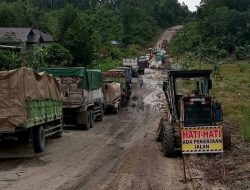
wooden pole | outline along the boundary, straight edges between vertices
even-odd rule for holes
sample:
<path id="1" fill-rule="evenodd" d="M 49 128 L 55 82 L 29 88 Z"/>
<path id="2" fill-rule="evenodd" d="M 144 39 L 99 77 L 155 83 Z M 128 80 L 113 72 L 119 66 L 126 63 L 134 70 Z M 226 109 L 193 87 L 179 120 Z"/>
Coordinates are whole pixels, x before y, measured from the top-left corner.
<path id="1" fill-rule="evenodd" d="M 225 161 L 224 153 L 222 153 L 222 169 L 223 181 L 225 184 L 226 180 L 226 174 Z"/>
<path id="2" fill-rule="evenodd" d="M 183 165 L 184 179 L 185 184 L 187 181 L 186 168 L 186 164 L 185 155 L 182 155 Z"/>

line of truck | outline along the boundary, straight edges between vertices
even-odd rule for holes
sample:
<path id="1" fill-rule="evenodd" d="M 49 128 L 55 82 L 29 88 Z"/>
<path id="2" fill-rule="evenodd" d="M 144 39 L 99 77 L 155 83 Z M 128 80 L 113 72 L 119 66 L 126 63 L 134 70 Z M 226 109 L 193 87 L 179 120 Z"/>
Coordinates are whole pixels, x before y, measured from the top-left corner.
<path id="1" fill-rule="evenodd" d="M 137 58 L 131 58 L 123 59 L 123 65 L 114 69 L 103 72 L 97 69 L 87 69 L 83 67 L 55 68 L 38 68 L 36 72 L 32 69 L 23 67 L 18 69 L 7 71 L 0 71 L 0 85 L 1 89 L 0 96 L 0 158 L 19 157 L 26 157 L 25 154 L 14 154 L 22 151 L 23 147 L 29 147 L 32 157 L 35 153 L 39 153 L 44 151 L 46 137 L 61 137 L 63 132 L 63 128 L 67 126 L 76 126 L 83 129 L 88 130 L 93 127 L 96 121 L 102 121 L 106 111 L 111 111 L 118 114 L 120 107 L 128 105 L 132 90 L 132 78 L 144 73 L 145 68 L 149 65 L 148 59 L 144 56 Z M 20 151 L 13 150 L 13 148 L 7 148 L 14 142 Z"/>
<path id="2" fill-rule="evenodd" d="M 45 137 L 61 137 L 63 132 L 63 126 L 73 125 L 81 128 L 87 130 L 93 127 L 95 121 L 102 121 L 105 112 L 110 110 L 118 114 L 120 106 L 127 106 L 131 93 L 132 72 L 131 68 L 125 66 L 102 73 L 101 70 L 93 69 L 87 69 L 83 67 L 57 68 L 38 68 L 37 72 L 29 68 L 21 68 L 14 70 L 0 72 L 0 85 L 1 89 L 0 98 L 0 149 L 1 147 L 0 157 L 4 158 L 13 157 L 18 157 L 18 155 L 12 155 L 9 148 L 6 149 L 10 154 L 2 153 L 3 147 L 14 142 L 18 145 L 23 144 L 27 145 L 32 148 L 33 152 L 39 153 L 44 151 L 45 141 Z"/>

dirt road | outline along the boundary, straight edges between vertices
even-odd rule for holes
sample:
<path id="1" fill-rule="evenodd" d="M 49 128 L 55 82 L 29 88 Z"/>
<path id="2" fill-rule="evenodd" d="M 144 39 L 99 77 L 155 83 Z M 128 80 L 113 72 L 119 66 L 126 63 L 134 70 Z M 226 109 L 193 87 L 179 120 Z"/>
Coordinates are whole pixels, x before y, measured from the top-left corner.
<path id="1" fill-rule="evenodd" d="M 63 138 L 59 139 L 48 139 L 45 152 L 37 155 L 33 158 L 4 160 L 0 160 L 0 189 L 13 190 L 13 189 L 24 190 L 33 190 L 37 189 L 42 190 L 62 189 L 105 190 L 120 190 L 141 189 L 145 190 L 149 189 L 160 190 L 189 189 L 188 185 L 181 182 L 183 176 L 181 160 L 177 158 L 171 159 L 163 157 L 159 149 L 158 144 L 154 141 L 156 129 L 163 109 L 164 95 L 161 89 L 162 82 L 166 74 L 162 71 L 150 70 L 150 69 L 145 72 L 145 85 L 141 91 L 135 79 L 134 83 L 130 106 L 121 110 L 118 115 L 107 115 L 103 122 L 96 123 L 95 127 L 87 131 L 78 130 L 74 128 L 69 129 L 64 132 Z M 173 29 L 168 32 L 172 35 Z"/>
<path id="2" fill-rule="evenodd" d="M 157 41 L 155 48 L 161 49 L 160 48 L 163 40 L 167 40 L 169 43 L 170 41 L 176 33 L 176 31 L 181 29 L 184 27 L 181 25 L 177 25 L 179 26 L 175 26 L 171 28 L 170 28 L 163 33 L 159 38 Z"/>

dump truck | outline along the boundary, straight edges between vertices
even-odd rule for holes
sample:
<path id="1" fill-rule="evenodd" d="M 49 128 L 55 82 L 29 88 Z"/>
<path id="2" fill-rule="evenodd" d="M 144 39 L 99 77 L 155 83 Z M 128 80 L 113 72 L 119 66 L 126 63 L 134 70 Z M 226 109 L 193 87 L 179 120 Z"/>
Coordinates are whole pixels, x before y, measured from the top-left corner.
<path id="1" fill-rule="evenodd" d="M 121 87 L 120 83 L 118 83 L 111 81 L 104 81 L 103 87 L 104 99 L 104 103 L 105 111 L 109 111 L 110 110 L 116 113 L 120 112 L 119 111 L 120 106 L 121 102 Z"/>
<path id="2" fill-rule="evenodd" d="M 100 70 L 86 69 L 83 67 L 71 67 L 67 68 L 39 68 L 38 71 L 45 71 L 50 74 L 57 78 L 60 84 L 63 95 L 63 113 L 64 117 L 63 120 L 66 125 L 76 125 L 86 130 L 88 130 L 94 126 L 94 121 L 99 121 L 103 120 L 104 110 L 104 105 L 102 88 L 103 82 L 102 78 L 102 74 Z"/>
<path id="3" fill-rule="evenodd" d="M 110 81 L 115 82 L 120 84 L 121 92 L 121 105 L 126 106 L 128 103 L 130 98 L 131 92 L 131 84 L 125 74 L 124 70 L 118 69 L 111 69 L 113 70 L 109 70 L 103 73 L 105 81 Z"/>
<path id="4" fill-rule="evenodd" d="M 134 77 L 138 77 L 138 58 L 127 58 L 123 59 L 123 66 L 132 68 L 132 76 Z"/>
<path id="5" fill-rule="evenodd" d="M 183 147 L 194 147 L 196 148 L 185 152 L 188 153 L 192 152 L 197 153 L 209 152 L 213 153 L 220 152 L 231 147 L 231 141 L 230 130 L 227 126 L 223 125 L 223 112 L 221 104 L 209 95 L 209 92 L 212 88 L 212 81 L 210 77 L 212 70 L 196 70 L 184 71 L 170 70 L 168 74 L 168 79 L 163 84 L 163 88 L 166 98 L 166 103 L 168 107 L 168 113 L 162 118 L 157 131 L 156 140 L 161 142 L 162 151 L 165 156 L 170 157 L 175 155 L 176 151 L 180 150 L 184 153 Z M 224 141 L 220 148 L 215 148 L 212 150 L 205 150 L 210 147 L 209 142 L 217 143 L 215 141 L 219 142 Z M 210 135 L 213 139 L 200 140 L 200 138 L 207 136 Z M 223 140 L 219 139 L 215 139 L 215 137 L 220 135 Z M 190 140 L 183 140 L 189 135 Z M 213 143 L 211 146 L 216 147 Z"/>
<path id="6" fill-rule="evenodd" d="M 132 83 L 132 79 L 133 75 L 132 69 L 129 67 L 123 66 L 124 67 L 119 66 L 121 67 L 117 67 L 116 69 L 119 69 L 124 71 L 127 79 L 130 84 Z"/>
<path id="7" fill-rule="evenodd" d="M 43 152 L 45 147 L 45 138 L 50 136 L 57 137 L 61 137 L 63 132 L 62 115 L 62 104 L 60 87 L 56 79 L 46 73 L 38 73 L 31 69 L 25 67 L 8 71 L 0 71 L 0 87 L 1 85 L 0 102 L 0 157 L 26 157 L 27 155 L 21 148 L 21 147 L 28 151 L 28 157 L 34 155 L 34 152 L 37 153 Z"/>
<path id="8" fill-rule="evenodd" d="M 161 46 L 161 48 L 167 50 L 168 46 L 168 40 L 163 40 Z"/>
<path id="9" fill-rule="evenodd" d="M 143 75 L 144 75 L 145 69 L 145 68 L 149 68 L 149 62 L 147 58 L 145 56 L 141 56 L 138 60 L 138 64 L 137 62 L 138 66 L 138 74 Z"/>

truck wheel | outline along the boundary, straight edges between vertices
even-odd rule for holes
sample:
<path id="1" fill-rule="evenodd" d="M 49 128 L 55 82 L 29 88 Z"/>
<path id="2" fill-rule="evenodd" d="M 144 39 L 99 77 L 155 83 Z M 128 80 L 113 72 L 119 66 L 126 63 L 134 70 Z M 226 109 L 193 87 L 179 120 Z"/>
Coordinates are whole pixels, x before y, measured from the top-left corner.
<path id="1" fill-rule="evenodd" d="M 228 126 L 223 126 L 223 149 L 226 150 L 230 149 L 231 147 L 231 135 L 230 130 Z"/>
<path id="2" fill-rule="evenodd" d="M 101 110 L 101 114 L 96 117 L 96 121 L 103 121 L 103 120 L 105 109 L 102 105 Z"/>
<path id="3" fill-rule="evenodd" d="M 94 114 L 93 110 L 91 110 L 89 111 L 90 117 L 90 127 L 91 129 L 94 125 Z"/>
<path id="4" fill-rule="evenodd" d="M 90 121 L 91 123 L 90 111 L 87 111 L 87 122 L 83 125 L 85 130 L 89 130 L 90 128 L 90 124 L 91 126 Z"/>
<path id="5" fill-rule="evenodd" d="M 44 151 L 45 143 L 45 138 L 43 126 L 39 125 L 41 126 L 37 126 L 33 128 L 33 139 L 34 149 L 35 153 L 40 153 Z"/>
<path id="6" fill-rule="evenodd" d="M 163 156 L 170 157 L 174 157 L 175 155 L 175 145 L 174 141 L 175 143 L 174 134 L 174 127 L 168 123 L 166 122 L 165 121 L 163 127 L 162 132 L 163 132 L 161 144 L 163 154 L 165 155 Z"/>

